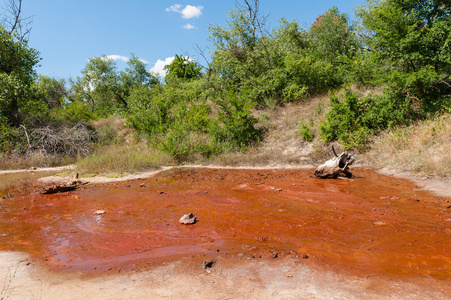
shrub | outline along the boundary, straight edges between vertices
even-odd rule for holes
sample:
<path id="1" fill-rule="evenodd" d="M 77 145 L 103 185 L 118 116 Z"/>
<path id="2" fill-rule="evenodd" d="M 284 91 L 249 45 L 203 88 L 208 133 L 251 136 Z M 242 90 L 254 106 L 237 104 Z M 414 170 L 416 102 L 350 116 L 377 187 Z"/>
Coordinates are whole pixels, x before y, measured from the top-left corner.
<path id="1" fill-rule="evenodd" d="M 252 109 L 255 107 L 256 103 L 251 101 L 246 95 L 239 96 L 234 92 L 229 92 L 221 98 L 215 101 L 219 107 L 218 118 L 211 132 L 217 142 L 228 145 L 228 148 L 235 149 L 240 149 L 249 146 L 252 142 L 261 140 L 263 132 L 263 128 L 256 128 L 255 126 L 258 121 L 258 119 L 252 115 Z"/>
<path id="2" fill-rule="evenodd" d="M 313 133 L 310 127 L 302 121 L 300 125 L 299 126 L 299 130 L 298 132 L 305 141 L 311 142 L 313 139 Z"/>
<path id="3" fill-rule="evenodd" d="M 96 114 L 92 112 L 88 104 L 84 102 L 79 101 L 75 101 L 75 102 L 63 104 L 63 107 L 55 108 L 51 114 L 51 119 L 58 122 L 62 122 L 67 121 L 76 123 L 77 122 L 84 122 L 95 119 L 97 118 Z"/>
<path id="4" fill-rule="evenodd" d="M 326 119 L 320 125 L 320 135 L 324 141 L 330 141 L 337 140 L 341 142 L 346 149 L 354 147 L 361 149 L 365 148 L 368 137 L 376 131 L 403 124 L 408 124 L 417 117 L 411 108 L 411 104 L 409 99 L 393 93 L 387 92 L 381 95 L 371 95 L 362 98 L 356 93 L 347 90 L 342 96 L 332 96 L 330 100 L 330 110 L 326 115 Z"/>

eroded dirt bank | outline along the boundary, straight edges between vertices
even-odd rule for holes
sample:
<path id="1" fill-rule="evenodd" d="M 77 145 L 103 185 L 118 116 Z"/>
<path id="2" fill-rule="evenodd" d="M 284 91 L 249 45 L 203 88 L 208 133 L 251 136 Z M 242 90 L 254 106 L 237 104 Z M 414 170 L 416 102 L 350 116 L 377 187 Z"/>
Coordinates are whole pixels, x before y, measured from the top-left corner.
<path id="1" fill-rule="evenodd" d="M 232 286 L 236 287 L 230 298 L 239 297 L 247 289 L 258 298 L 268 298 L 276 296 L 332 298 L 339 294 L 356 299 L 364 293 L 372 297 L 383 297 L 398 293 L 405 296 L 419 297 L 426 294 L 433 298 L 445 298 L 451 296 L 449 285 L 451 278 L 451 206 L 450 199 L 433 196 L 422 191 L 412 182 L 382 175 L 367 169 L 354 169 L 355 179 L 321 180 L 312 177 L 312 170 L 173 169 L 146 179 L 91 185 L 67 194 L 45 195 L 33 194 L 2 200 L 0 214 L 0 250 L 25 252 L 31 255 L 29 262 L 43 267 L 37 278 L 51 278 L 63 286 L 64 278 L 81 287 L 88 282 L 102 282 L 113 290 L 118 289 L 117 276 L 127 276 L 137 298 L 143 289 L 157 296 L 184 298 L 172 291 L 185 289 L 199 294 L 203 287 L 221 298 L 226 298 L 224 293 Z M 192 212 L 198 217 L 198 223 L 185 227 L 177 222 L 181 215 Z M 202 261 L 216 261 L 208 272 L 202 268 Z M 93 214 L 98 209 L 107 211 L 102 215 Z M 128 296 L 114 294 L 119 299 Z M 53 288 L 49 282 L 48 291 Z"/>

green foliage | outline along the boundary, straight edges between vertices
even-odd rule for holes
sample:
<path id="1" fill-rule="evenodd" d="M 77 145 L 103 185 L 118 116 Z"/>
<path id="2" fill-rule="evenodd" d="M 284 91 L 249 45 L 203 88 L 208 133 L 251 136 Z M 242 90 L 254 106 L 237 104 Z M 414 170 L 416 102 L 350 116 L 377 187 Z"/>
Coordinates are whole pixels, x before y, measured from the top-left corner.
<path id="1" fill-rule="evenodd" d="M 9 152 L 14 150 L 18 150 L 18 148 L 21 148 L 21 143 L 19 143 L 20 139 L 19 132 L 19 128 L 9 126 L 5 124 L 1 123 L 0 124 L 0 153 L 3 152 Z"/>
<path id="2" fill-rule="evenodd" d="M 346 149 L 354 147 L 361 149 L 365 148 L 368 137 L 377 131 L 403 124 L 408 124 L 411 120 L 415 119 L 415 114 L 410 108 L 410 101 L 399 95 L 388 92 L 384 94 L 375 96 L 369 96 L 361 98 L 358 94 L 347 90 L 343 95 L 339 96 L 335 95 L 330 97 L 330 110 L 326 115 L 326 119 L 320 125 L 320 135 L 325 142 L 337 140 L 341 142 Z"/>
<path id="3" fill-rule="evenodd" d="M 208 133 L 212 120 L 211 116 L 209 115 L 210 107 L 204 104 L 191 102 L 190 104 L 180 103 L 172 108 L 172 114 L 168 124 L 166 124 L 166 130 L 158 138 L 158 148 L 170 154 L 179 161 L 185 161 L 190 157 L 194 157 L 198 154 L 204 156 L 209 156 L 216 150 Z"/>
<path id="4" fill-rule="evenodd" d="M 72 87 L 74 92 L 72 98 L 78 101 L 82 101 L 90 104 L 92 113 L 93 111 L 100 116 L 105 117 L 115 113 L 119 113 L 123 111 L 127 108 L 127 103 L 125 97 L 125 92 L 122 88 L 115 61 L 104 56 L 100 57 L 91 57 L 82 72 L 83 76 L 81 77 L 77 77 L 75 82 Z"/>
<path id="5" fill-rule="evenodd" d="M 335 58 L 338 56 L 342 56 L 351 57 L 355 56 L 358 45 L 358 38 L 349 25 L 349 20 L 346 14 L 340 14 L 337 8 L 333 7 L 325 13 L 317 18 L 310 28 L 309 32 L 311 41 L 313 47 L 319 54 L 328 58 Z"/>
<path id="6" fill-rule="evenodd" d="M 149 88 L 155 85 L 159 85 L 156 77 L 146 71 L 146 65 L 134 55 L 132 53 L 132 58 L 128 61 L 128 65 L 125 71 L 118 71 L 115 61 L 106 56 L 98 57 L 91 57 L 82 72 L 82 77 L 77 77 L 72 85 L 72 93 L 69 98 L 73 101 L 80 101 L 89 104 L 92 112 L 101 117 L 106 117 L 112 115 L 124 115 L 129 109 L 130 95 L 135 88 L 142 86 Z"/>
<path id="7" fill-rule="evenodd" d="M 36 103 L 36 94 L 33 86 L 33 82 L 36 76 L 34 68 L 40 60 L 38 51 L 29 47 L 27 41 L 20 39 L 14 34 L 10 35 L 1 24 L 0 26 L 0 122 L 5 123 L 11 123 L 18 126 L 23 118 L 21 110 L 26 107 L 25 112 L 34 113 L 33 105 L 29 101 Z"/>
<path id="8" fill-rule="evenodd" d="M 384 80 L 393 88 L 406 94 L 412 94 L 420 99 L 423 105 L 427 106 L 429 102 L 439 96 L 450 94 L 451 88 L 449 75 L 451 71 L 451 8 L 446 0 L 426 0 L 422 1 L 404 0 L 387 0 L 385 1 L 370 1 L 366 6 L 362 6 L 358 11 L 358 15 L 362 20 L 363 24 L 370 34 L 366 42 L 372 50 L 371 55 L 372 59 L 379 64 L 385 66 L 387 75 Z"/>
<path id="9" fill-rule="evenodd" d="M 69 102 L 64 102 L 60 107 L 54 108 L 50 115 L 51 120 L 58 122 L 62 122 L 67 121 L 74 123 L 81 122 L 81 121 L 86 122 L 97 118 L 96 114 L 92 112 L 88 104 L 84 102 L 80 101 L 76 101 L 71 103 Z"/>
<path id="10" fill-rule="evenodd" d="M 384 95 L 362 97 L 349 91 L 341 95 L 331 96 L 330 108 L 319 128 L 319 134 L 324 141 L 340 141 L 345 148 L 365 148 L 368 138 L 379 131 L 425 117 L 441 110 L 451 110 L 451 25 L 450 6 L 444 0 L 368 0 L 368 4 L 358 9 L 361 22 L 358 34 L 356 24 L 352 25 L 347 15 L 340 13 L 335 6 L 319 16 L 310 28 L 301 28 L 297 22 L 281 19 L 279 27 L 271 31 L 264 24 L 264 19 L 258 13 L 238 4 L 229 14 L 226 26 L 210 25 L 209 30 L 212 43 L 211 63 L 206 74 L 202 74 L 202 67 L 190 58 L 176 54 L 173 62 L 165 67 L 167 74 L 163 82 L 149 72 L 147 65 L 133 53 L 124 70 L 119 70 L 114 60 L 106 56 L 90 58 L 80 76 L 71 81 L 71 89 L 67 92 L 64 79 L 59 80 L 45 76 L 37 77 L 34 69 L 39 61 L 39 53 L 28 46 L 27 41 L 10 34 L 0 26 L 0 118 L 1 134 L 0 151 L 25 153 L 28 145 L 22 132 L 28 126 L 50 122 L 66 124 L 84 122 L 113 115 L 126 118 L 127 124 L 146 136 L 153 147 L 181 161 L 194 160 L 201 156 L 206 157 L 230 150 L 245 149 L 263 138 L 264 128 L 258 128 L 258 119 L 252 114 L 257 109 L 268 107 L 273 114 L 277 105 L 304 100 L 308 97 L 354 84 L 361 85 L 384 86 Z M 304 140 L 311 141 L 314 137 L 313 123 L 300 122 L 299 133 Z M 104 143 L 116 143 L 111 129 L 105 128 L 105 136 Z M 317 113 L 322 114 L 323 107 L 318 104 Z"/>
<path id="11" fill-rule="evenodd" d="M 223 97 L 215 100 L 215 103 L 219 106 L 218 117 L 217 121 L 213 130 L 213 136 L 217 142 L 227 144 L 230 149 L 239 149 L 248 146 L 253 142 L 261 140 L 263 132 L 263 129 L 258 129 L 254 127 L 258 121 L 258 119 L 252 115 L 251 110 L 255 107 L 255 103 L 250 100 L 246 95 L 238 95 L 232 91 L 227 94 L 223 95 Z"/>
<path id="12" fill-rule="evenodd" d="M 130 125 L 146 133 L 154 146 L 163 151 L 168 153 L 179 161 L 185 161 L 200 156 L 208 157 L 213 154 L 233 149 L 241 149 L 249 146 L 252 141 L 261 140 L 263 130 L 254 128 L 258 119 L 253 117 L 251 111 L 255 105 L 247 97 L 239 97 L 235 94 L 226 94 L 222 98 L 213 100 L 216 106 L 216 112 L 212 113 L 212 105 L 200 99 L 203 94 L 199 92 L 206 89 L 201 85 L 196 85 L 186 82 L 179 85 L 172 85 L 163 91 L 157 92 L 143 88 L 135 89 L 131 97 L 128 121 Z M 189 92 L 185 88 L 190 87 Z"/>
<path id="13" fill-rule="evenodd" d="M 173 102 L 163 95 L 161 95 L 153 90 L 147 88 L 147 87 L 142 86 L 134 89 L 131 94 L 130 99 L 130 109 L 127 118 L 130 125 L 135 128 L 154 135 L 164 132 L 169 122 L 169 109 L 173 106 Z"/>
<path id="14" fill-rule="evenodd" d="M 312 129 L 304 122 L 302 121 L 300 125 L 299 126 L 299 133 L 304 140 L 308 142 L 310 142 L 312 141 L 314 137 Z"/>
<path id="15" fill-rule="evenodd" d="M 129 90 L 133 87 L 141 86 L 145 86 L 149 88 L 159 83 L 158 78 L 152 74 L 147 70 L 147 65 L 140 59 L 136 55 L 132 53 L 131 57 L 127 63 L 127 67 L 126 67 L 125 71 L 120 73 L 121 79 L 121 83 L 124 89 Z"/>
<path id="16" fill-rule="evenodd" d="M 202 67 L 188 57 L 183 57 L 181 54 L 180 56 L 176 54 L 174 59 L 171 64 L 165 66 L 164 69 L 168 72 L 165 78 L 165 82 L 168 83 L 177 79 L 192 80 L 200 78 L 202 74 L 201 71 Z"/>
<path id="17" fill-rule="evenodd" d="M 284 89 L 284 94 L 287 96 L 293 94 L 287 92 L 293 89 L 299 91 L 296 96 L 300 96 L 304 98 L 312 94 L 326 91 L 331 88 L 336 87 L 343 83 L 342 79 L 336 67 L 332 63 L 317 56 L 314 52 L 309 51 L 305 51 L 301 53 L 288 54 L 285 59 L 286 72 L 287 72 L 291 84 Z"/>
<path id="18" fill-rule="evenodd" d="M 39 75 L 36 83 L 36 87 L 38 94 L 38 96 L 41 100 L 41 102 L 45 103 L 48 107 L 50 109 L 61 107 L 64 99 L 68 96 L 68 92 L 65 86 L 65 80 L 63 79 L 57 80 L 57 79 L 42 75 Z"/>
<path id="19" fill-rule="evenodd" d="M 223 88 L 248 93 L 260 105 L 264 105 L 265 99 L 271 97 L 276 99 L 280 102 L 293 101 L 304 99 L 313 94 L 324 92 L 350 82 L 356 77 L 362 80 L 368 80 L 360 67 L 354 66 L 353 60 L 358 57 L 358 50 L 360 42 L 352 28 L 346 15 L 340 14 L 335 7 L 318 18 L 309 31 L 300 28 L 296 22 L 292 22 L 282 19 L 279 28 L 274 31 L 272 36 L 264 33 L 246 11 L 242 7 L 238 7 L 229 14 L 231 19 L 228 23 L 228 29 L 217 26 L 210 26 L 211 38 L 215 47 L 212 64 L 213 70 L 217 72 L 222 80 Z M 355 76 L 356 72 L 363 73 Z"/>

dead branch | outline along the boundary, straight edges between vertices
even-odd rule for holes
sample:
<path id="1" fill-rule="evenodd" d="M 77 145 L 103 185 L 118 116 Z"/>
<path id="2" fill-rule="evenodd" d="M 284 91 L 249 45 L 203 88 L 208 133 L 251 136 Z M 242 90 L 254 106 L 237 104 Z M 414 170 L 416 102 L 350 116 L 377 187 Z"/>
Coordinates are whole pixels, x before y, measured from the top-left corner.
<path id="1" fill-rule="evenodd" d="M 33 129 L 32 131 L 33 141 L 29 150 L 31 152 L 39 152 L 45 155 L 64 155 L 77 157 L 80 156 L 86 156 L 91 152 L 93 144 L 92 142 L 96 139 L 95 133 L 90 132 L 86 125 L 79 123 L 72 127 L 48 125 L 43 127 Z"/>
<path id="2" fill-rule="evenodd" d="M 18 32 L 19 38 L 21 41 L 27 37 L 31 30 L 32 17 L 22 17 L 22 0 L 8 0 L 3 8 L 11 17 L 5 16 L 2 21 L 5 24 L 9 24 L 9 30 L 8 32 L 10 36 L 16 31 Z"/>

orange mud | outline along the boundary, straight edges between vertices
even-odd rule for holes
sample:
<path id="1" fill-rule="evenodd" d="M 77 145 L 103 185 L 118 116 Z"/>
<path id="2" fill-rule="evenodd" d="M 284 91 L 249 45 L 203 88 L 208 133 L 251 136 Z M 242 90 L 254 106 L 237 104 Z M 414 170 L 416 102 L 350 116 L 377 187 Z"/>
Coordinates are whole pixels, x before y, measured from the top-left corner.
<path id="1" fill-rule="evenodd" d="M 184 257 L 204 254 L 210 257 L 260 259 L 264 260 L 290 256 L 304 263 L 369 276 L 374 274 L 393 276 L 398 278 L 419 277 L 430 277 L 442 280 L 451 280 L 451 199 L 433 196 L 420 190 L 413 182 L 382 175 L 368 169 L 353 169 L 354 179 L 319 180 L 312 176 L 312 170 L 174 169 L 149 178 L 117 183 L 91 185 L 70 193 L 49 195 L 33 194 L 0 200 L 0 250 L 26 251 L 52 268 L 67 271 L 107 270 L 113 268 L 138 268 Z M 181 216 L 193 212 L 199 221 L 193 225 L 181 225 L 178 221 Z M 95 210 L 106 210 L 104 215 L 94 215 Z"/>

